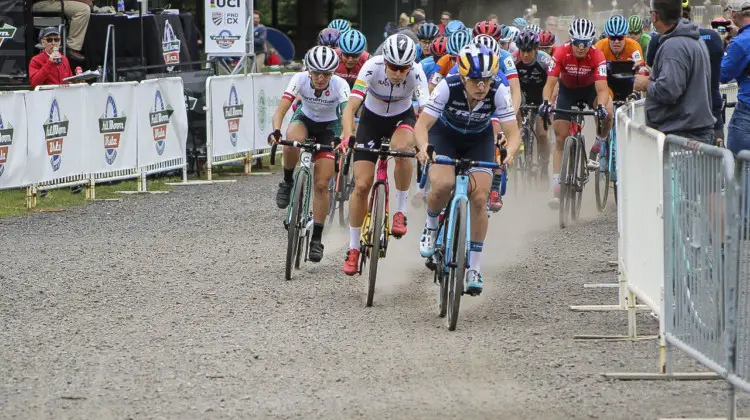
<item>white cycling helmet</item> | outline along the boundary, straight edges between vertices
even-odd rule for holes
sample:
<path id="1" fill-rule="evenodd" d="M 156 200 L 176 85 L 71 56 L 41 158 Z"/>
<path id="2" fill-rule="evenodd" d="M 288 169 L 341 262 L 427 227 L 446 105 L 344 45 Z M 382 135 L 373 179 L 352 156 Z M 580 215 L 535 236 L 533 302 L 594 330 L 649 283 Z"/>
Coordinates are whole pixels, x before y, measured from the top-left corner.
<path id="1" fill-rule="evenodd" d="M 416 45 L 414 41 L 406 35 L 400 33 L 389 36 L 384 43 L 383 50 L 384 59 L 389 63 L 398 66 L 407 66 L 413 64 L 416 58 Z"/>
<path id="2" fill-rule="evenodd" d="M 330 73 L 334 71 L 339 65 L 339 60 L 337 54 L 332 48 L 325 46 L 316 46 L 308 51 L 305 57 L 305 66 L 308 71 L 313 71 L 317 72 Z"/>
<path id="3" fill-rule="evenodd" d="M 595 35 L 595 28 L 593 23 L 589 20 L 584 18 L 580 18 L 573 21 L 570 26 L 569 30 L 570 38 L 577 40 L 593 40 Z"/>
<path id="4" fill-rule="evenodd" d="M 492 36 L 484 34 L 480 34 L 473 38 L 472 42 L 476 44 L 477 43 L 483 45 L 493 52 L 500 57 L 500 52 L 501 48 L 499 44 Z"/>
<path id="5" fill-rule="evenodd" d="M 513 26 L 507 26 L 506 29 L 507 29 L 507 33 L 504 32 L 503 36 L 500 41 L 503 42 L 516 42 L 520 33 L 520 31 L 517 27 Z"/>

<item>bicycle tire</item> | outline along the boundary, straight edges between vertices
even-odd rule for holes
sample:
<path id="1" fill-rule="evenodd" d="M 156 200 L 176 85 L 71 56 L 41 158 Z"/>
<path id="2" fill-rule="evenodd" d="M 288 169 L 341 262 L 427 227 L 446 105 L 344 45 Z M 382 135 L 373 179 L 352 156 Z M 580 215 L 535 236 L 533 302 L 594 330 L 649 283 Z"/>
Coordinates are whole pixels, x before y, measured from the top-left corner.
<path id="1" fill-rule="evenodd" d="M 450 281 L 448 289 L 448 316 L 447 322 L 448 330 L 453 331 L 456 329 L 460 307 L 460 302 L 464 289 L 464 282 L 466 270 L 467 252 L 466 246 L 467 236 L 467 202 L 461 199 L 456 207 L 454 230 L 453 234 L 452 255 L 454 262 L 451 267 L 450 274 Z"/>
<path id="2" fill-rule="evenodd" d="M 377 271 L 385 225 L 384 221 L 385 213 L 385 184 L 378 184 L 373 199 L 373 203 L 374 217 L 371 218 L 371 234 L 372 246 L 370 254 L 369 271 L 366 301 L 366 307 L 371 307 L 374 299 L 375 286 L 377 278 Z"/>
<path id="3" fill-rule="evenodd" d="M 337 191 L 337 196 L 339 208 L 339 222 L 340 226 L 344 227 L 348 225 L 348 206 L 344 205 L 347 203 L 351 193 L 353 189 L 353 185 L 351 172 L 348 172 L 340 181 L 340 185 L 338 193 Z"/>
<path id="4" fill-rule="evenodd" d="M 565 228 L 568 222 L 569 208 L 571 199 L 568 197 L 570 186 L 570 174 L 574 169 L 575 150 L 574 148 L 575 140 L 569 136 L 565 140 L 559 177 L 560 194 L 559 195 L 559 224 L 560 228 Z"/>
<path id="5" fill-rule="evenodd" d="M 336 185 L 336 181 L 338 177 L 338 173 L 329 183 L 329 187 L 328 189 L 329 193 L 329 197 L 328 216 L 327 216 L 329 225 L 333 220 L 336 212 L 337 196 Z"/>
<path id="6" fill-rule="evenodd" d="M 585 151 L 585 145 L 583 137 L 576 137 L 575 139 L 577 143 L 576 152 L 576 162 L 578 162 L 577 169 L 574 179 L 573 199 L 571 203 L 571 216 L 572 220 L 577 221 L 579 218 L 581 209 L 583 190 L 585 186 L 585 178 L 588 174 L 587 163 L 587 159 Z"/>
<path id="7" fill-rule="evenodd" d="M 290 222 L 288 228 L 288 239 L 285 268 L 285 280 L 292 280 L 292 270 L 296 260 L 295 256 L 297 256 L 299 249 L 299 231 L 301 223 L 305 190 L 305 186 L 307 179 L 307 173 L 301 170 L 296 180 L 295 184 Z"/>
<path id="8" fill-rule="evenodd" d="M 605 170 L 597 169 L 595 172 L 595 195 L 597 208 L 599 212 L 603 212 L 607 204 L 610 186 L 611 176 L 609 168 L 609 142 L 606 145 L 602 143 L 602 148 L 606 147 L 606 152 L 600 155 L 600 162 L 604 162 Z M 602 180 L 605 183 L 602 185 Z"/>
<path id="9" fill-rule="evenodd" d="M 524 126 L 522 129 L 522 141 L 524 145 L 524 164 L 523 168 L 526 187 L 527 189 L 532 187 L 535 181 L 534 166 L 535 166 L 534 159 L 533 133 L 530 127 Z"/>
<path id="10" fill-rule="evenodd" d="M 437 249 L 433 258 L 434 258 L 436 267 L 435 270 L 435 274 L 437 277 L 439 287 L 438 296 L 438 315 L 442 318 L 446 317 L 448 305 L 448 285 L 447 276 L 445 270 L 446 266 L 443 258 L 444 252 L 441 246 L 441 249 Z M 447 224 L 444 220 L 439 232 L 443 237 L 441 243 L 444 247 L 447 237 Z"/>

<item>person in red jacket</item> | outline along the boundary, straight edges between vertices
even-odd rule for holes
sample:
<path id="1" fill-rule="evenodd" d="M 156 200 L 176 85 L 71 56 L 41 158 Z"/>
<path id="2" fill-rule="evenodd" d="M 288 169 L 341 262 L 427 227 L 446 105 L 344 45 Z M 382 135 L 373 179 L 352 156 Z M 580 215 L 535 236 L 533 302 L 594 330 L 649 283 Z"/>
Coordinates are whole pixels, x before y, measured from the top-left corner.
<path id="1" fill-rule="evenodd" d="M 61 38 L 58 28 L 54 27 L 46 27 L 40 33 L 40 40 L 43 48 L 42 52 L 33 57 L 29 65 L 30 84 L 32 88 L 43 85 L 51 85 L 68 84 L 62 80 L 73 75 L 72 73 L 68 59 L 60 53 Z"/>

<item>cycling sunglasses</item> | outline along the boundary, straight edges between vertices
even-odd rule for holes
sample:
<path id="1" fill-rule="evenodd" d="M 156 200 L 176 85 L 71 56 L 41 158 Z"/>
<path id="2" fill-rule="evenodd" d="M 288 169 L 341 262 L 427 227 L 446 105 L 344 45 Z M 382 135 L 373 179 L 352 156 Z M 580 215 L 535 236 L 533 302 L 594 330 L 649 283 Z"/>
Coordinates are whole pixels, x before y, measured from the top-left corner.
<path id="1" fill-rule="evenodd" d="M 57 37 L 51 38 L 53 37 L 48 37 L 50 38 L 44 38 L 44 40 L 48 43 L 59 42 L 57 43 L 61 42 L 61 38 Z"/>
<path id="2" fill-rule="evenodd" d="M 359 59 L 361 55 L 361 53 L 359 54 L 352 54 L 342 53 L 343 57 L 349 59 Z"/>
<path id="3" fill-rule="evenodd" d="M 518 50 L 522 53 L 531 53 L 536 51 L 536 49 L 524 49 L 522 48 Z"/>
<path id="4" fill-rule="evenodd" d="M 618 36 L 608 36 L 609 40 L 616 41 L 622 41 L 625 37 L 624 35 L 620 35 Z"/>
<path id="5" fill-rule="evenodd" d="M 572 46 L 573 45 L 579 48 L 583 48 L 590 47 L 592 44 L 592 40 L 571 39 Z"/>
<path id="6" fill-rule="evenodd" d="M 312 78 L 328 78 L 332 77 L 333 73 L 331 72 L 323 72 L 311 71 L 310 74 Z"/>
<path id="7" fill-rule="evenodd" d="M 386 63 L 387 68 L 395 72 L 406 72 L 410 70 L 411 69 L 411 65 L 398 66 L 390 63 Z"/>

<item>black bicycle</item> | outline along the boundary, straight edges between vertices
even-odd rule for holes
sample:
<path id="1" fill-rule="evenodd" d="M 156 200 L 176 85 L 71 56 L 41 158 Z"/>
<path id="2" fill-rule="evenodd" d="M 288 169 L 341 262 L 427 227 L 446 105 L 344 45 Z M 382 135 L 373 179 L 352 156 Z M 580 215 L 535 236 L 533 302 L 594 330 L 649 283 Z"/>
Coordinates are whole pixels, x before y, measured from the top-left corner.
<path id="1" fill-rule="evenodd" d="M 340 226 L 347 226 L 348 218 L 348 207 L 347 203 L 354 189 L 354 179 L 351 170 L 352 153 L 344 152 L 339 149 L 336 152 L 335 176 L 331 180 L 329 184 L 329 197 L 328 220 L 331 224 L 337 212 Z"/>
<path id="2" fill-rule="evenodd" d="M 514 185 L 516 190 L 519 182 L 523 182 L 524 186 L 528 188 L 532 188 L 537 186 L 541 177 L 541 166 L 539 160 L 537 148 L 538 139 L 535 131 L 536 127 L 536 118 L 538 114 L 538 105 L 533 104 L 529 104 L 520 106 L 521 118 L 522 116 L 521 137 L 522 142 L 520 152 L 515 158 L 514 171 L 517 175 L 520 171 L 520 177 L 512 177 L 521 179 L 514 180 Z"/>

